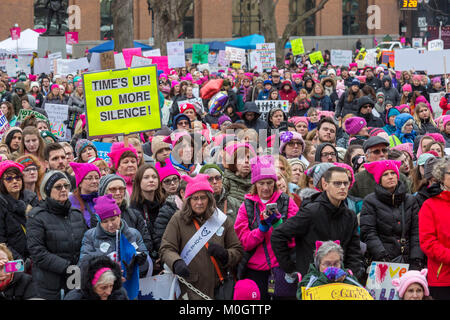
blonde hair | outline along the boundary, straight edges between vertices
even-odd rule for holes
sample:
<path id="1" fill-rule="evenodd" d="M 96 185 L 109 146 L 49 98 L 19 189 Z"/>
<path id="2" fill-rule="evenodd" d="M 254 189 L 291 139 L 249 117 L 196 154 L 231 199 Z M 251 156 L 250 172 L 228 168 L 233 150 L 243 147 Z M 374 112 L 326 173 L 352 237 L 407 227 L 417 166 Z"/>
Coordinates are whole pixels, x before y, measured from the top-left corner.
<path id="1" fill-rule="evenodd" d="M 0 243 L 0 251 L 3 251 L 7 256 L 8 261 L 14 260 L 13 259 L 13 255 L 11 251 L 7 246 L 5 243 Z"/>

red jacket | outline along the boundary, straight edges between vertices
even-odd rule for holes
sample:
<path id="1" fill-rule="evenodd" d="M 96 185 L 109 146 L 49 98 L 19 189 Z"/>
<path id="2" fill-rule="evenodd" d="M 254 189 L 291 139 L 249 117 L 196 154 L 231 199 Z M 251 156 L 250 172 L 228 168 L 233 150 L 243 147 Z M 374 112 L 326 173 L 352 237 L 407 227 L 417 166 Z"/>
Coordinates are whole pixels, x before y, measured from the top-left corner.
<path id="1" fill-rule="evenodd" d="M 420 247 L 428 259 L 428 274 L 427 278 L 429 286 L 450 286 L 450 191 L 443 191 L 442 193 L 425 201 L 419 213 L 419 231 Z M 437 273 L 442 263 L 442 266 L 439 274 Z"/>
<path id="2" fill-rule="evenodd" d="M 296 91 L 292 89 L 292 87 L 287 91 L 286 91 L 283 89 L 279 91 L 279 95 L 282 101 L 283 100 L 288 100 L 290 104 L 292 104 L 297 96 L 297 92 Z"/>
<path id="3" fill-rule="evenodd" d="M 440 101 L 439 105 L 443 110 L 442 115 L 445 115 L 448 110 L 449 112 L 450 108 L 450 104 L 447 100 L 445 96 L 443 96 Z"/>

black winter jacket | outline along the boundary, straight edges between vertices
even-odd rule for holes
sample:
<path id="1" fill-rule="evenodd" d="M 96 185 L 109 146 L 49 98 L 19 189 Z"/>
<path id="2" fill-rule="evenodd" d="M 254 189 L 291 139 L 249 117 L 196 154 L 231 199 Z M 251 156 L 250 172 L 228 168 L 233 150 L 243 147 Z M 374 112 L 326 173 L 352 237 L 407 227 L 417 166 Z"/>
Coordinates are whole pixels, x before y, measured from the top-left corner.
<path id="1" fill-rule="evenodd" d="M 342 203 L 338 209 L 329 201 L 326 192 L 314 194 L 308 201 L 304 201 L 298 213 L 273 230 L 271 241 L 273 251 L 281 268 L 287 273 L 296 271 L 300 272 L 303 276 L 307 274 L 310 263 L 313 263 L 313 256 L 316 241 L 339 240 L 345 254 L 344 259 L 344 264 L 351 270 L 358 279 L 362 279 L 365 273 L 360 245 L 360 239 L 358 233 L 358 224 L 356 215 Z M 287 244 L 293 237 L 295 238 L 296 258 L 296 262 L 291 260 L 289 254 L 290 250 Z"/>
<path id="2" fill-rule="evenodd" d="M 439 194 L 443 191 L 442 190 L 439 183 L 435 183 L 430 186 L 426 186 L 426 185 L 419 189 L 419 191 L 415 194 L 415 198 L 419 209 L 420 208 L 426 200 Z"/>
<path id="3" fill-rule="evenodd" d="M 35 193 L 28 190 L 24 190 L 18 201 L 9 195 L 0 194 L 0 243 L 5 243 L 12 252 L 14 259 L 22 259 L 24 260 L 30 256 L 27 248 L 27 242 L 25 230 L 26 224 L 26 209 L 28 205 L 35 207 L 38 205 L 39 201 Z"/>
<path id="4" fill-rule="evenodd" d="M 360 226 L 361 240 L 367 245 L 367 249 L 374 261 L 389 261 L 401 255 L 401 248 L 400 241 L 402 233 L 402 214 L 401 205 L 403 202 L 404 207 L 405 221 L 405 232 L 406 244 L 404 253 L 404 257 L 409 261 L 416 259 L 422 260 L 424 256 L 420 248 L 419 240 L 418 219 L 418 214 L 419 208 L 415 199 L 412 195 L 407 194 L 404 183 L 400 182 L 393 194 L 377 184 L 375 188 L 375 192 L 368 195 L 364 198 L 362 209 L 360 213 Z"/>
<path id="5" fill-rule="evenodd" d="M 24 273 L 15 273 L 11 282 L 3 291 L 0 291 L 0 301 L 4 300 L 17 301 L 21 300 L 25 300 L 37 297 L 36 288 L 31 275 Z"/>
<path id="6" fill-rule="evenodd" d="M 154 239 L 155 250 L 159 251 L 160 246 L 161 244 L 161 240 L 168 224 L 170 220 L 175 213 L 178 209 L 178 208 L 175 202 L 167 198 L 166 201 L 160 209 L 154 225 L 155 238 Z"/>
<path id="7" fill-rule="evenodd" d="M 441 133 L 439 129 L 434 125 L 432 124 L 430 120 L 426 121 L 425 120 L 421 120 L 421 129 L 418 125 L 417 122 L 415 123 L 414 130 L 416 131 L 417 135 L 424 135 L 427 133 Z"/>
<path id="8" fill-rule="evenodd" d="M 348 100 L 349 90 L 351 89 L 347 89 L 344 94 L 342 94 L 336 107 L 335 118 L 343 117 L 347 114 L 351 113 L 355 115 L 357 114 L 359 109 L 358 106 L 358 100 L 360 99 L 354 98 L 351 103 Z"/>
<path id="9" fill-rule="evenodd" d="M 38 297 L 50 300 L 58 300 L 61 298 L 60 293 L 61 289 L 66 289 L 66 270 L 68 266 L 77 264 L 79 259 L 81 244 L 84 234 L 87 230 L 86 224 L 82 213 L 77 209 L 70 207 L 70 200 L 63 205 L 52 199 L 47 199 L 30 212 L 27 223 L 27 243 L 33 263 L 32 274 L 37 287 Z"/>
<path id="10" fill-rule="evenodd" d="M 116 277 L 111 294 L 108 298 L 108 300 L 128 300 L 127 292 L 122 286 L 122 280 L 121 282 L 122 275 L 121 270 L 119 265 L 106 256 L 95 256 L 86 260 L 81 266 L 81 285 L 80 289 L 75 289 L 69 292 L 64 298 L 64 300 L 100 300 L 100 297 L 93 291 L 92 281 L 97 271 L 102 268 L 110 268 Z"/>

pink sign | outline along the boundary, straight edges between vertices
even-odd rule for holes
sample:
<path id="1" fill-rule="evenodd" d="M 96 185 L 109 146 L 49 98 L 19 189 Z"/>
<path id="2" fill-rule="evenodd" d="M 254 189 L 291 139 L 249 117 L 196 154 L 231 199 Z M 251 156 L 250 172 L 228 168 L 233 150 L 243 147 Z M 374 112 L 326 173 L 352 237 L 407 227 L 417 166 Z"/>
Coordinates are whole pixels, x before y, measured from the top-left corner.
<path id="1" fill-rule="evenodd" d="M 401 43 L 404 44 L 406 43 L 406 41 L 405 37 L 401 37 L 400 40 Z"/>
<path id="2" fill-rule="evenodd" d="M 79 42 L 78 36 L 78 32 L 66 32 L 65 34 L 66 40 L 66 44 L 70 45 L 74 44 L 78 44 Z"/>
<path id="3" fill-rule="evenodd" d="M 158 70 L 162 70 L 164 73 L 169 74 L 168 60 L 168 56 L 156 56 L 154 57 L 146 57 L 151 59 L 153 64 L 156 64 Z"/>
<path id="4" fill-rule="evenodd" d="M 130 67 L 131 65 L 133 55 L 134 56 L 140 56 L 142 55 L 142 51 L 141 48 L 125 48 L 122 50 L 126 66 L 126 67 Z"/>
<path id="5" fill-rule="evenodd" d="M 13 27 L 15 28 L 11 28 L 10 31 L 12 40 L 18 40 L 20 39 L 21 29 L 18 27 Z"/>

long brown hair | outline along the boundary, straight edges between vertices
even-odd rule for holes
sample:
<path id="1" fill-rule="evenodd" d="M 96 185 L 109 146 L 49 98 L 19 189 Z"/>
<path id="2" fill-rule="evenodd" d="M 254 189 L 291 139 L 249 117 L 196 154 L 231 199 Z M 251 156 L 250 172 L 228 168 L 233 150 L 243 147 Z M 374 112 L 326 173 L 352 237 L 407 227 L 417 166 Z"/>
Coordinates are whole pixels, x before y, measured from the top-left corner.
<path id="1" fill-rule="evenodd" d="M 32 126 L 28 126 L 23 129 L 22 136 L 22 138 L 19 149 L 19 153 L 22 155 L 29 155 L 29 153 L 25 153 L 26 149 L 25 151 L 25 136 L 30 135 L 35 135 L 38 139 L 39 143 L 39 147 L 37 152 L 39 159 L 44 159 L 44 155 L 45 143 L 43 139 L 40 134 L 39 130 L 36 127 Z"/>
<path id="2" fill-rule="evenodd" d="M 20 163 L 24 160 L 28 158 L 32 160 L 33 163 L 37 166 L 38 172 L 38 178 L 36 182 L 35 190 L 34 191 L 37 195 L 40 201 L 42 198 L 40 192 L 40 186 L 43 178 L 45 174 L 45 169 L 43 165 L 37 157 L 31 154 L 27 154 L 19 157 L 15 160 L 15 162 Z"/>
<path id="3" fill-rule="evenodd" d="M 190 202 L 192 195 L 191 195 L 183 202 L 183 206 L 180 211 L 182 218 L 186 223 L 187 224 L 191 224 L 193 219 L 195 216 L 195 214 L 192 209 Z M 202 216 L 205 220 L 209 219 L 213 214 L 216 208 L 216 202 L 212 193 L 208 191 L 205 191 L 206 194 L 208 198 L 208 203 L 207 208 L 205 212 Z"/>
<path id="4" fill-rule="evenodd" d="M 155 167 L 149 164 L 143 164 L 138 170 L 135 177 L 133 184 L 133 189 L 131 197 L 131 203 L 135 205 L 139 205 L 143 203 L 145 199 L 141 188 L 141 184 L 143 177 L 145 173 L 148 169 L 152 169 L 156 173 L 158 182 L 158 186 L 155 192 L 155 199 L 158 203 L 162 205 L 165 201 L 165 196 L 162 189 L 162 184 L 160 181 L 160 177 L 158 172 Z"/>

